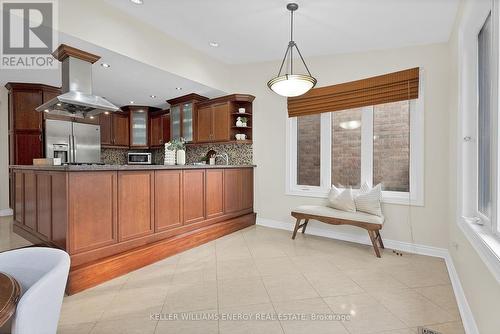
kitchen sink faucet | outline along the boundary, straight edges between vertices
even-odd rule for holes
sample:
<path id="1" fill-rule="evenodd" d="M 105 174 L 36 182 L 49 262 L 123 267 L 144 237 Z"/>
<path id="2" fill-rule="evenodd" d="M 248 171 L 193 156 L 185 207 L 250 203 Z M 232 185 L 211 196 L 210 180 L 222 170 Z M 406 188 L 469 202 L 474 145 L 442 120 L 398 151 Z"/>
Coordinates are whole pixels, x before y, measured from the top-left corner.
<path id="1" fill-rule="evenodd" d="M 216 160 L 219 156 L 220 157 L 225 159 L 225 165 L 229 165 L 229 158 L 228 154 L 224 152 L 225 153 L 222 153 L 215 155 Z"/>

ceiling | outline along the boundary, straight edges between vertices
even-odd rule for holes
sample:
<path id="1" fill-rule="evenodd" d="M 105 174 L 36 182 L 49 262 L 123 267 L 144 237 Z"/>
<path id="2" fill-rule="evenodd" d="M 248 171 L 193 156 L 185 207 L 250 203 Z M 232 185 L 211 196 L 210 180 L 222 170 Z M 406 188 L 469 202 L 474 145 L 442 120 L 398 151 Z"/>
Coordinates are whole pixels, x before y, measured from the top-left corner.
<path id="1" fill-rule="evenodd" d="M 102 58 L 92 66 L 93 94 L 102 96 L 118 106 L 129 105 L 131 100 L 137 105 L 144 105 L 164 108 L 168 106 L 166 100 L 191 93 L 196 93 L 210 98 L 225 95 L 223 92 L 156 68 L 111 51 L 67 35 L 61 34 L 58 41 L 98 55 Z M 59 87 L 61 83 L 61 71 L 60 66 L 58 70 L 0 70 L 0 85 L 4 85 L 8 82 L 19 82 L 42 83 Z M 106 68 L 100 66 L 101 63 L 108 63 L 112 67 Z M 177 86 L 183 90 L 176 90 Z M 150 98 L 153 94 L 157 98 Z"/>
<path id="2" fill-rule="evenodd" d="M 336 54 L 446 42 L 450 36 L 457 12 L 460 0 L 299 0 L 299 9 L 295 15 L 295 38 L 304 56 Z M 185 0 L 181 1 L 145 0 L 143 5 L 137 5 L 128 0 L 105 0 L 110 4 L 155 27 L 167 34 L 223 62 L 235 64 L 281 59 L 289 39 L 289 16 L 286 6 L 287 0 Z M 208 44 L 212 41 L 219 42 L 219 47 L 214 48 Z"/>

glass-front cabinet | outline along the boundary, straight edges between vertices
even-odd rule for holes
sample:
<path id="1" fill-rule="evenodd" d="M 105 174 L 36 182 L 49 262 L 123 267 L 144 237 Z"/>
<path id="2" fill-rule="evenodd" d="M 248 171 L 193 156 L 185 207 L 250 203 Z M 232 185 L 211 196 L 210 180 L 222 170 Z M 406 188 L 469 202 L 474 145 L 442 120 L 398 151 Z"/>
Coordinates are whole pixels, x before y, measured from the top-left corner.
<path id="1" fill-rule="evenodd" d="M 140 106 L 131 105 L 120 108 L 124 111 L 127 111 L 129 116 L 129 127 L 130 141 L 129 148 L 137 148 L 144 149 L 149 147 L 149 140 L 148 142 L 149 134 L 149 115 L 150 113 L 159 111 L 161 109 L 157 108 L 148 106 Z"/>
<path id="2" fill-rule="evenodd" d="M 147 111 L 143 110 L 135 110 L 137 111 L 132 111 L 130 115 L 131 119 L 131 141 L 130 146 L 138 147 L 142 147 L 147 146 L 147 120 L 148 116 Z"/>
<path id="3" fill-rule="evenodd" d="M 194 142 L 194 115 L 196 102 L 206 101 L 208 98 L 195 94 L 190 94 L 166 101 L 170 104 L 170 117 L 171 135 L 171 139 L 183 137 L 188 142 Z"/>

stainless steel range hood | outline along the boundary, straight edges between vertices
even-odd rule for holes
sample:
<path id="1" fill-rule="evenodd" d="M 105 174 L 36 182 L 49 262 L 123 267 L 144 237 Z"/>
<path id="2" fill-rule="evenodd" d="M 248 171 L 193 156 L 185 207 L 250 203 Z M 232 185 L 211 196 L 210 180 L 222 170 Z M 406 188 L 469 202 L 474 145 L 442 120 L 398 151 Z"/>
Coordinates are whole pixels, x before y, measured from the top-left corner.
<path id="1" fill-rule="evenodd" d="M 52 114 L 82 118 L 99 114 L 105 112 L 111 112 L 118 111 L 119 108 L 102 97 L 98 96 L 92 94 L 92 64 L 97 61 L 100 57 L 72 47 L 62 44 L 53 54 L 55 58 L 61 61 L 62 71 L 62 94 L 39 106 L 36 110 L 40 112 L 45 112 Z"/>

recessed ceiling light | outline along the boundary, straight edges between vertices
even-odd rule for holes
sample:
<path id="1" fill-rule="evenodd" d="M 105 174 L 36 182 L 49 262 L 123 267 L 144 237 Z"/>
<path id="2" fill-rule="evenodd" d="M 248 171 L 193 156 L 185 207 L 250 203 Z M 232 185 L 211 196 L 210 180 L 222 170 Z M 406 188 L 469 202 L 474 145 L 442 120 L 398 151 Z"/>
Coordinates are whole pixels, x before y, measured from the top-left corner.
<path id="1" fill-rule="evenodd" d="M 145 2 L 142 0 L 130 0 L 131 2 L 138 5 L 141 5 Z"/>
<path id="2" fill-rule="evenodd" d="M 134 104 L 136 102 L 134 101 L 130 101 L 130 104 Z"/>
<path id="3" fill-rule="evenodd" d="M 56 106 L 61 107 L 62 105 L 62 103 L 57 103 Z"/>
<path id="4" fill-rule="evenodd" d="M 105 115 L 109 115 L 111 113 L 109 111 L 105 111 L 104 113 Z"/>
<path id="5" fill-rule="evenodd" d="M 158 97 L 155 95 L 149 95 L 151 96 L 149 97 L 154 99 Z"/>
<path id="6" fill-rule="evenodd" d="M 45 109 L 44 112 L 48 113 L 49 111 L 49 109 Z"/>
<path id="7" fill-rule="evenodd" d="M 110 64 L 106 63 L 101 63 L 101 66 L 105 68 L 110 68 L 111 67 Z"/>
<path id="8" fill-rule="evenodd" d="M 88 117 L 91 119 L 92 119 L 96 118 L 93 116 Z"/>
<path id="9" fill-rule="evenodd" d="M 177 87 L 174 89 L 178 90 L 182 90 L 182 87 Z"/>
<path id="10" fill-rule="evenodd" d="M 219 45 L 219 43 L 214 41 L 210 41 L 212 42 L 209 42 L 209 45 L 212 47 L 218 47 Z"/>

